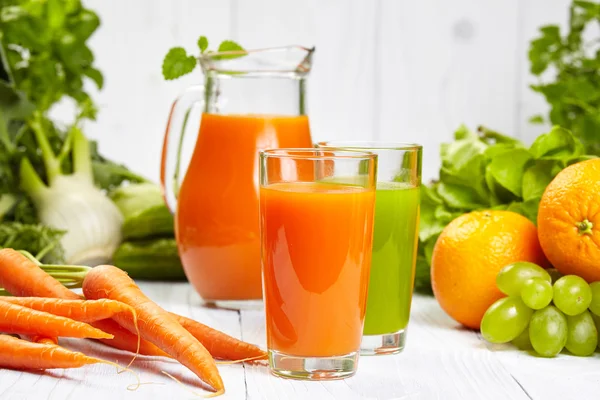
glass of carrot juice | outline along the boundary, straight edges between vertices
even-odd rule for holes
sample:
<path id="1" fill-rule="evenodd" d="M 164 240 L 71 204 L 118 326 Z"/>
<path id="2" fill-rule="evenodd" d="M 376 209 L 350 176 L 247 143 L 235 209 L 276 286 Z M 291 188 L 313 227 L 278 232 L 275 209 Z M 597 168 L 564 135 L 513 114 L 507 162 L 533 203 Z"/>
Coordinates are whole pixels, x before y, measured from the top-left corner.
<path id="1" fill-rule="evenodd" d="M 261 152 L 259 173 L 260 179 L 260 206 L 261 252 L 268 352 L 271 372 L 276 375 L 290 378 L 320 380 L 345 378 L 353 375 L 356 371 L 363 327 L 370 269 L 374 218 L 376 155 L 368 152 L 346 151 L 327 151 L 315 149 L 272 149 Z"/>
<path id="2" fill-rule="evenodd" d="M 374 233 L 371 270 L 363 338 L 361 348 L 361 355 L 373 355 L 398 353 L 404 348 L 411 307 L 417 253 L 420 198 L 422 146 L 415 144 L 372 142 L 337 141 L 317 143 L 317 149 L 337 149 L 374 152 L 378 155 L 377 180 Z"/>

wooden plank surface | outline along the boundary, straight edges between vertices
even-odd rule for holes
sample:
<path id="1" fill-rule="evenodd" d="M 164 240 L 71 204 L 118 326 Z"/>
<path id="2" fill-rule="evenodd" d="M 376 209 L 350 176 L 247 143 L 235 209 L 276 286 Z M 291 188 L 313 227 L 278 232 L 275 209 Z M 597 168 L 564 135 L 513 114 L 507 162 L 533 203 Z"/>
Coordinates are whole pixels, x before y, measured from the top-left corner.
<path id="1" fill-rule="evenodd" d="M 418 295 L 414 298 L 406 350 L 399 355 L 361 358 L 356 376 L 343 381 L 309 382 L 286 380 L 271 376 L 265 366 L 237 365 L 219 365 L 228 392 L 222 399 L 352 399 L 518 399 L 547 400 L 573 398 L 595 398 L 600 390 L 600 374 L 597 367 L 600 356 L 581 358 L 565 355 L 552 359 L 539 358 L 516 350 L 510 346 L 494 346 L 486 343 L 478 333 L 462 328 L 442 311 L 433 298 Z M 57 370 L 37 373 L 0 370 L 0 400 L 39 400 L 80 399 L 91 400 L 196 398 L 191 392 L 197 379 L 183 367 L 171 361 L 142 358 L 135 362 L 134 369 L 145 384 L 135 391 L 128 390 L 128 386 L 136 382 L 133 375 L 126 373 L 117 374 L 115 368 L 103 365 L 90 366 L 73 370 Z M 141 283 L 142 289 L 166 309 L 192 317 L 236 337 L 265 346 L 264 315 L 262 310 L 240 312 L 204 308 L 191 286 L 181 283 Z M 129 362 L 130 356 L 90 341 L 68 340 L 63 342 L 69 347 L 125 365 Z M 160 371 L 167 371 L 186 383 L 184 388 L 163 375 Z"/>

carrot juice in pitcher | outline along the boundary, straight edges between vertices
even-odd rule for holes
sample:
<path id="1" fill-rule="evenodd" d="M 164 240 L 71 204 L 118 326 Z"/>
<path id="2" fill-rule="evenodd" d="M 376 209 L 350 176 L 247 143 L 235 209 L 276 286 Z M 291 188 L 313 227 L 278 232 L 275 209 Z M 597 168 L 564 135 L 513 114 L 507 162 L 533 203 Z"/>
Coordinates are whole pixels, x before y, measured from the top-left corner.
<path id="1" fill-rule="evenodd" d="M 204 86 L 189 88 L 173 105 L 165 137 L 161 176 L 166 198 L 175 215 L 176 238 L 184 270 L 189 281 L 205 301 L 235 308 L 242 302 L 262 299 L 260 250 L 258 169 L 259 151 L 268 148 L 297 147 L 313 147 L 308 118 L 305 111 L 305 81 L 310 69 L 310 60 L 313 50 L 299 47 L 285 47 L 273 49 L 245 51 L 234 58 L 225 57 L 221 52 L 200 55 L 200 64 L 204 73 Z M 181 136 L 170 133 L 184 130 L 189 111 L 193 105 L 200 103 L 203 110 L 195 146 L 183 180 L 179 186 L 179 153 L 182 145 Z M 172 177 L 171 187 L 166 177 Z"/>
<path id="2" fill-rule="evenodd" d="M 177 216 L 177 237 L 181 256 L 188 278 L 206 300 L 232 300 L 261 299 L 261 278 L 258 187 L 257 189 L 258 150 L 270 147 L 310 147 L 312 143 L 309 130 L 308 118 L 304 116 L 288 117 L 280 116 L 203 114 L 195 151 L 179 193 Z"/>

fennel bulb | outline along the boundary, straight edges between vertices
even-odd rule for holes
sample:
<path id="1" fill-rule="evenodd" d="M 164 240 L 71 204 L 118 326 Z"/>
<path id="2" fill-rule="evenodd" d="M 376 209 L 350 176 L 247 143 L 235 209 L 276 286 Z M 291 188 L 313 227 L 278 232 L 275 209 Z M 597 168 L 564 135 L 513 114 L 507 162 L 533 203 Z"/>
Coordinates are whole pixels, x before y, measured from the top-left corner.
<path id="1" fill-rule="evenodd" d="M 30 161 L 25 156 L 21 162 L 21 182 L 23 189 L 32 199 L 38 213 L 39 220 L 43 224 L 66 232 L 61 241 L 65 254 L 66 263 L 73 264 L 94 265 L 108 261 L 120 243 L 123 218 L 119 210 L 106 194 L 94 185 L 89 142 L 77 127 L 72 128 L 60 154 L 56 156 L 52 150 L 46 137 L 38 125 L 33 124 L 32 127 L 41 150 L 47 175 L 48 185 L 45 184 L 34 169 Z M 73 173 L 69 175 L 62 174 L 61 161 L 70 153 L 72 157 Z"/>

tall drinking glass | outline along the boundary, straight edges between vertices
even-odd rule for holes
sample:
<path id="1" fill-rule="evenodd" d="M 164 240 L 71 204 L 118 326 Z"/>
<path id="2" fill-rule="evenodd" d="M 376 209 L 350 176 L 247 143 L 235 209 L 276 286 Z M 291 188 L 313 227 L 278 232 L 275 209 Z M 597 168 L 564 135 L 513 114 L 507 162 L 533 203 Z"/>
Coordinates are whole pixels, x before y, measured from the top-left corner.
<path id="1" fill-rule="evenodd" d="M 279 376 L 301 379 L 338 379 L 353 375 L 356 371 L 363 327 L 371 258 L 374 215 L 376 155 L 367 152 L 345 151 L 328 151 L 313 149 L 273 149 L 260 152 L 260 204 L 261 250 L 268 353 L 271 372 Z"/>
<path id="2" fill-rule="evenodd" d="M 366 142 L 331 141 L 318 143 L 316 148 L 368 151 L 378 155 L 377 181 L 374 234 L 371 271 L 363 338 L 360 353 L 364 355 L 398 353 L 404 348 L 413 292 L 419 227 L 422 146 L 413 144 Z"/>

